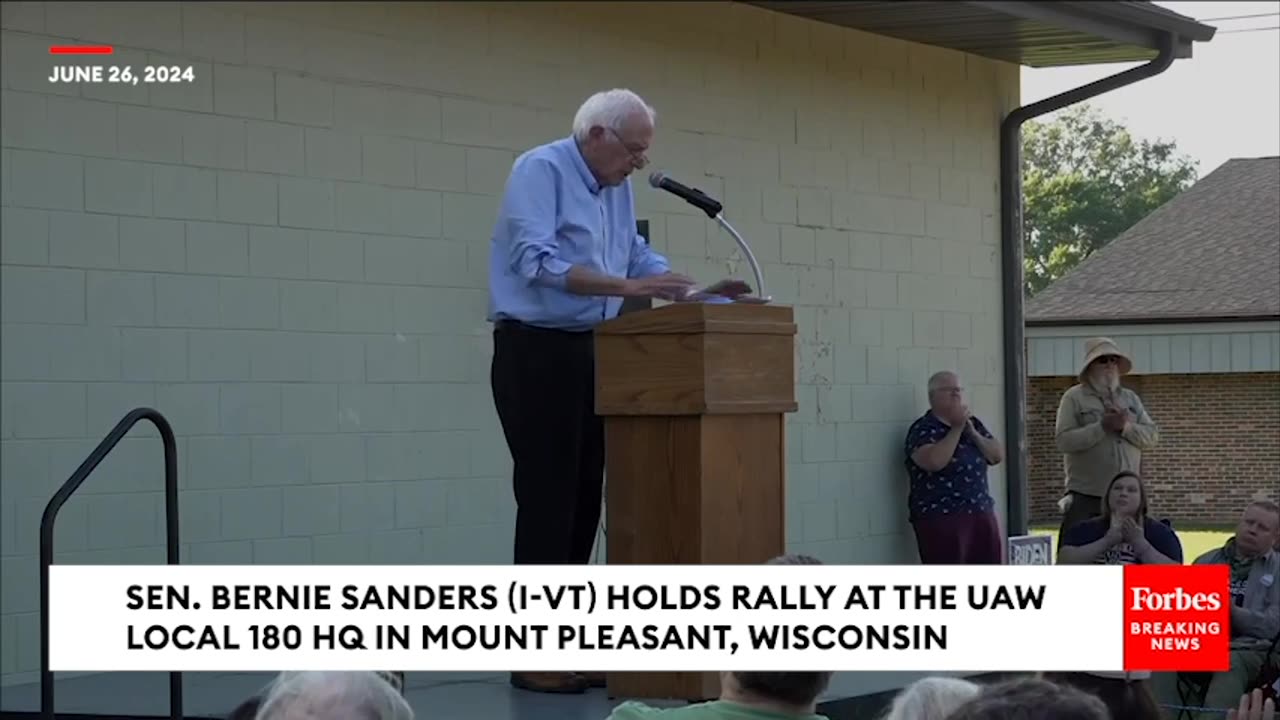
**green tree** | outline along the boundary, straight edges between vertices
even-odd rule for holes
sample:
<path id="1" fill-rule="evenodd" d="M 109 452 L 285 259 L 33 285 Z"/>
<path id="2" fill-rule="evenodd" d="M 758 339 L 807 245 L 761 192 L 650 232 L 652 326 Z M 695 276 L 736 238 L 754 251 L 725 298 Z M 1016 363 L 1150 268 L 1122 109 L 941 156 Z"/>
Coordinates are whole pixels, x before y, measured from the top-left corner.
<path id="1" fill-rule="evenodd" d="M 1135 139 L 1126 128 L 1085 104 L 1071 107 L 1049 122 L 1028 121 L 1022 129 L 1023 219 L 1026 292 L 1032 296 L 1167 201 L 1192 185 L 1197 180 L 1197 162 L 1179 152 L 1172 141 Z"/>

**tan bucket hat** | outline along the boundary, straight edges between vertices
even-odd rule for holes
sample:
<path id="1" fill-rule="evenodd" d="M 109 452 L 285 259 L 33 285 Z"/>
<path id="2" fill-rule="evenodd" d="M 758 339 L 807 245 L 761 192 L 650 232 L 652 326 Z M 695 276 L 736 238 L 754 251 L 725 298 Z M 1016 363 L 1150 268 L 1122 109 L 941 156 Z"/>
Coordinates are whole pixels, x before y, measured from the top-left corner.
<path id="1" fill-rule="evenodd" d="M 1132 371 L 1132 361 L 1130 357 L 1119 349 L 1110 338 L 1098 337 L 1085 340 L 1085 355 L 1078 374 L 1082 379 L 1091 364 L 1098 359 L 1107 356 L 1114 356 L 1118 358 L 1120 375 L 1126 375 Z"/>

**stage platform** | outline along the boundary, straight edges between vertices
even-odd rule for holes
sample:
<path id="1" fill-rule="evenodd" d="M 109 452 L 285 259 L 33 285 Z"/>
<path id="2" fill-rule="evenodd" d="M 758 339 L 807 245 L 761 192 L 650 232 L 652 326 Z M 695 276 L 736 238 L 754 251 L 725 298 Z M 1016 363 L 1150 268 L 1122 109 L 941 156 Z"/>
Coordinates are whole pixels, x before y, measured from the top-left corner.
<path id="1" fill-rule="evenodd" d="M 592 690 L 582 695 L 545 695 L 514 689 L 506 683 L 506 674 L 408 673 L 406 696 L 420 718 L 435 720 L 604 720 L 619 700 L 609 700 L 604 690 Z M 168 675 L 152 673 L 117 673 L 58 678 L 56 708 L 58 717 L 67 720 L 127 720 L 168 718 Z M 834 679 L 819 709 L 833 720 L 851 720 L 875 716 L 898 689 L 921 676 L 915 673 L 840 673 Z M 184 675 L 184 714 L 188 719 L 222 718 L 243 700 L 260 690 L 272 676 L 255 673 L 191 673 Z M 38 717 L 40 690 L 38 683 L 0 688 L 0 719 L 25 720 Z M 680 703 L 652 702 L 659 706 L 674 706 Z"/>

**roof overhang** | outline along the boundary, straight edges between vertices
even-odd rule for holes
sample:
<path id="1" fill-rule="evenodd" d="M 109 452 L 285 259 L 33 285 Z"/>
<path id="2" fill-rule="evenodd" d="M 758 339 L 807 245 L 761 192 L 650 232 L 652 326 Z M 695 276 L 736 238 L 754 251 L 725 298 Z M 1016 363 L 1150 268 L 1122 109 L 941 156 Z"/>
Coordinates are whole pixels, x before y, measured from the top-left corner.
<path id="1" fill-rule="evenodd" d="M 1173 35 L 1175 58 L 1191 58 L 1193 43 L 1211 40 L 1217 29 L 1153 4 L 1123 0 L 1036 2 L 931 1 L 901 0 L 894 2 L 856 1 L 769 1 L 743 0 L 748 4 L 821 22 L 1032 67 L 1047 67 L 1148 61 L 1157 56 L 1163 36 Z"/>

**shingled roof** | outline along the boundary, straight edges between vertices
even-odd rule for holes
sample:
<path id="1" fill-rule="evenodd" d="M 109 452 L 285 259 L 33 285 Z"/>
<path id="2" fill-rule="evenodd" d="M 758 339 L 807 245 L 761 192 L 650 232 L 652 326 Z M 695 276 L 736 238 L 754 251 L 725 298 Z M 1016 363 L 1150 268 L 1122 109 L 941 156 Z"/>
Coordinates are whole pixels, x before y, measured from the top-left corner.
<path id="1" fill-rule="evenodd" d="M 1025 314 L 1027 325 L 1126 323 L 1244 319 L 1272 319 L 1280 317 L 1280 157 L 1230 160 L 1139 222 L 1027 302 Z"/>

